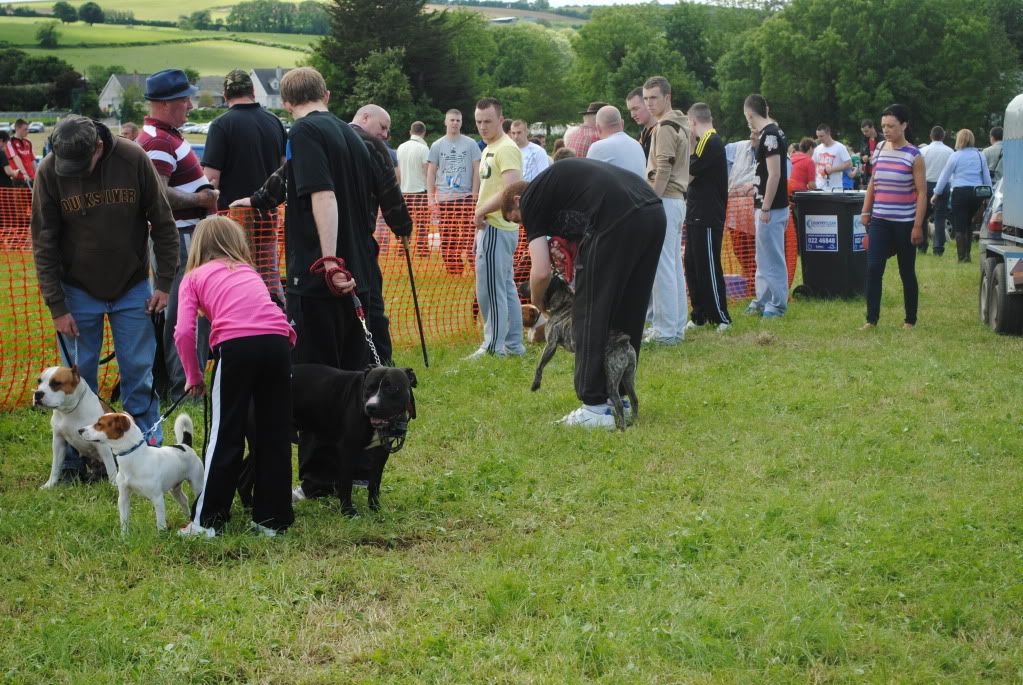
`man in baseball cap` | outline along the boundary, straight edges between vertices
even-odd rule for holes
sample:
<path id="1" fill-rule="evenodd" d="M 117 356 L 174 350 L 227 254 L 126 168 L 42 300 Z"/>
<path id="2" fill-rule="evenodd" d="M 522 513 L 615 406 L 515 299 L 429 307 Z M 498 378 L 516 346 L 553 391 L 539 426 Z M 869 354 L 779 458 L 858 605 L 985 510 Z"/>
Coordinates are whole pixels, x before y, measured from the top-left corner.
<path id="1" fill-rule="evenodd" d="M 58 124 L 49 138 L 54 152 L 43 159 L 38 170 L 33 196 L 31 226 L 34 258 L 40 291 L 51 314 L 55 330 L 65 340 L 64 351 L 74 350 L 77 358 L 64 360 L 68 366 L 76 362 L 82 378 L 95 393 L 105 317 L 114 333 L 114 349 L 118 362 L 124 411 L 131 413 L 143 431 L 155 426 L 157 441 L 163 436 L 158 426 L 159 403 L 152 400 L 153 367 L 156 345 L 150 314 L 164 310 L 178 258 L 178 237 L 170 208 L 152 164 L 139 146 L 113 135 L 105 125 L 81 116 L 70 116 Z M 65 479 L 85 475 L 80 457 L 70 450 L 64 462 Z M 154 244 L 154 287 L 150 288 L 149 236 Z"/>

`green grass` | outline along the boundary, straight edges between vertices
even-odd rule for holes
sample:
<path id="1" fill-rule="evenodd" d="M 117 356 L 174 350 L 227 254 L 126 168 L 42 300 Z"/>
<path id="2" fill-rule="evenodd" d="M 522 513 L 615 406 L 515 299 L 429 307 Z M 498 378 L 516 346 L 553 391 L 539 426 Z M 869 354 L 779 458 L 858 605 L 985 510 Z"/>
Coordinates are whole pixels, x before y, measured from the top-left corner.
<path id="1" fill-rule="evenodd" d="M 165 46 L 147 46 L 93 49 L 85 48 L 70 48 L 53 51 L 38 49 L 26 50 L 32 54 L 52 54 L 68 62 L 80 70 L 92 64 L 118 64 L 143 72 L 153 72 L 172 66 L 180 68 L 194 68 L 202 75 L 221 76 L 231 69 L 236 67 L 251 68 L 293 67 L 309 56 L 305 52 L 235 42 L 227 40 L 210 40 L 193 43 L 184 43 Z"/>
<path id="2" fill-rule="evenodd" d="M 901 331 L 901 288 L 892 262 L 878 330 L 862 334 L 863 302 L 795 302 L 781 321 L 763 322 L 741 317 L 727 336 L 701 330 L 679 347 L 643 351 L 639 376 L 642 419 L 625 434 L 590 433 L 553 426 L 552 421 L 576 406 L 569 355 L 557 354 L 538 394 L 527 390 L 539 349 L 522 359 L 461 362 L 473 346 L 434 347 L 431 369 L 421 369 L 416 348 L 399 352 L 399 361 L 417 366 L 419 417 L 385 475 L 382 513 L 345 521 L 331 502 L 301 502 L 294 528 L 281 540 L 263 540 L 245 533 L 240 509 L 223 539 L 190 541 L 155 532 L 150 504 L 134 500 L 130 535 L 118 536 L 115 494 L 106 484 L 38 491 L 49 469 L 47 416 L 28 409 L 0 416 L 0 635 L 0 659 L 7 682 L 517 683 L 1018 683 L 1023 677 L 1023 473 L 1019 453 L 1021 423 L 1012 373 L 1023 339 L 996 337 L 975 321 L 976 268 L 946 258 L 921 258 L 921 316 L 917 330 Z M 185 519 L 168 505 L 171 526 Z"/>
<path id="3" fill-rule="evenodd" d="M 195 11 L 210 9 L 214 17 L 226 17 L 234 3 L 219 5 L 212 5 L 201 0 L 179 0 L 173 3 L 168 3 L 157 0 L 140 0 L 136 2 L 129 0 L 107 0 L 100 5 L 105 10 L 113 10 L 132 11 L 136 19 L 143 20 L 163 20 L 176 21 L 181 15 L 188 15 Z M 11 3 L 15 6 L 23 6 L 39 11 L 50 8 L 43 3 Z"/>

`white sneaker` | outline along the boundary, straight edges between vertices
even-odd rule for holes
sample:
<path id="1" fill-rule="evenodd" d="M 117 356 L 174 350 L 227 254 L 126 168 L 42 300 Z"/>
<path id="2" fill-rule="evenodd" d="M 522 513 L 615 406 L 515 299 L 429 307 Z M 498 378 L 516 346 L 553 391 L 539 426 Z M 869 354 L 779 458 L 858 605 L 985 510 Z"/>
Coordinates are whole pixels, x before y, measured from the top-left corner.
<path id="1" fill-rule="evenodd" d="M 687 331 L 693 331 L 698 329 L 702 326 L 700 324 L 696 324 L 693 320 L 689 319 L 685 325 L 684 330 Z"/>
<path id="2" fill-rule="evenodd" d="M 616 429 L 614 417 L 609 406 L 605 407 L 605 411 L 599 413 L 584 406 L 578 408 L 555 423 L 572 426 L 580 426 L 588 428 L 603 428 L 612 430 Z"/>
<path id="3" fill-rule="evenodd" d="M 480 359 L 487 356 L 488 352 L 486 349 L 481 347 L 472 353 L 462 359 L 466 361 L 472 361 Z"/>
<path id="4" fill-rule="evenodd" d="M 178 535 L 184 537 L 203 537 L 212 538 L 216 536 L 216 531 L 212 528 L 205 528 L 192 521 L 191 521 L 185 526 L 178 530 Z"/>
<path id="5" fill-rule="evenodd" d="M 717 326 L 716 331 L 719 333 L 723 333 L 731 329 L 732 325 L 729 323 L 722 323 Z"/>
<path id="6" fill-rule="evenodd" d="M 292 492 L 292 502 L 295 503 L 306 500 L 307 498 L 301 486 L 295 487 Z"/>
<path id="7" fill-rule="evenodd" d="M 248 527 L 254 531 L 266 537 L 275 537 L 279 534 L 277 530 L 264 526 L 253 521 L 249 521 Z"/>

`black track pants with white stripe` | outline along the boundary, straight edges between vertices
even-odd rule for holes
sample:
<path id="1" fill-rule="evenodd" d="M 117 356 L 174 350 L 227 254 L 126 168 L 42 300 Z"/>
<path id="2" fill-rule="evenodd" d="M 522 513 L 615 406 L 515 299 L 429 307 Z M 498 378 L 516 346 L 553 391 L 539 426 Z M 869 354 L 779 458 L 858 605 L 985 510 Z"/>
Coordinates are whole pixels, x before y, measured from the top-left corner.
<path id="1" fill-rule="evenodd" d="M 279 335 L 261 335 L 233 339 L 219 345 L 213 383 L 210 389 L 212 410 L 209 442 L 206 447 L 204 488 L 193 507 L 193 521 L 204 527 L 220 528 L 230 517 L 231 504 L 238 485 L 251 404 L 254 423 L 251 450 L 254 479 L 252 521 L 277 530 L 285 530 L 294 520 L 291 498 L 292 464 L 290 435 L 291 431 L 290 345 L 286 337 Z"/>
<path id="2" fill-rule="evenodd" d="M 691 301 L 691 320 L 698 325 L 708 324 L 732 323 L 727 308 L 727 295 L 721 260 L 723 228 L 713 228 L 703 224 L 695 223 L 686 225 L 686 245 L 684 257 L 684 265 L 688 291 Z"/>

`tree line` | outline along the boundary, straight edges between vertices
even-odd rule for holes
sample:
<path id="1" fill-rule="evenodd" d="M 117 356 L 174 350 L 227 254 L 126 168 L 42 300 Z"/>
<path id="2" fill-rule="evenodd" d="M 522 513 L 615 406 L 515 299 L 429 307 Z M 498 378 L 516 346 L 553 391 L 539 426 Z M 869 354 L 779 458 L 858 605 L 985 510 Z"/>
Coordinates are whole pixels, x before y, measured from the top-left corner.
<path id="1" fill-rule="evenodd" d="M 331 107 L 347 117 L 361 104 L 373 100 L 390 110 L 397 136 L 416 118 L 427 122 L 433 132 L 440 131 L 444 111 L 454 106 L 469 114 L 477 97 L 490 94 L 503 101 L 506 114 L 553 125 L 573 122 L 588 101 L 604 100 L 623 108 L 626 93 L 650 75 L 663 74 L 673 83 L 673 103 L 683 110 L 698 99 L 711 105 L 718 129 L 732 138 L 746 136 L 741 103 L 747 94 L 761 92 L 771 104 L 772 112 L 791 136 L 810 132 L 823 121 L 847 139 L 857 136 L 861 118 L 877 118 L 884 107 L 898 101 L 910 107 L 919 132 L 937 123 L 949 129 L 970 128 L 978 133 L 999 120 L 1009 99 L 1022 87 L 1023 5 L 1019 0 L 860 0 L 722 1 L 719 5 L 684 1 L 671 6 L 650 4 L 594 8 L 589 21 L 576 30 L 550 28 L 529 23 L 494 26 L 478 13 L 451 8 L 441 12 L 428 11 L 425 0 L 332 0 L 328 6 L 330 29 L 310 60 L 323 72 L 334 95 Z"/>

